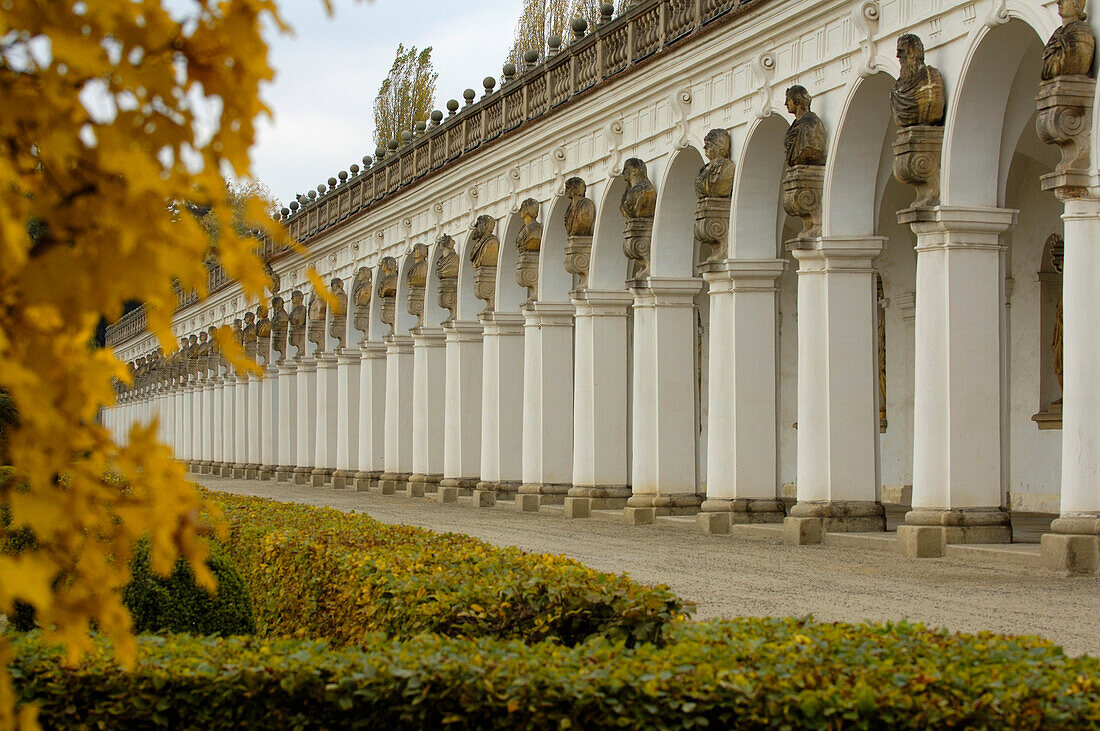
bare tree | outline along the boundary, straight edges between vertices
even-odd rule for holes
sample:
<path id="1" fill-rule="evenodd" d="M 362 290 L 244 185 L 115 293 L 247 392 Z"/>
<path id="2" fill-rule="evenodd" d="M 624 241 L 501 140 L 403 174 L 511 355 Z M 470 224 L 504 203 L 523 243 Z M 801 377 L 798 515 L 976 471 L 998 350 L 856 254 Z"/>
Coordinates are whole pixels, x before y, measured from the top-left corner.
<path id="1" fill-rule="evenodd" d="M 558 35 L 565 43 L 572 39 L 570 25 L 575 18 L 582 17 L 587 21 L 590 29 L 594 27 L 600 17 L 600 7 L 603 0 L 523 0 L 522 13 L 516 27 L 514 43 L 506 59 L 522 70 L 524 53 L 532 49 L 539 53 L 540 59 L 545 57 L 549 49 L 548 41 L 551 36 Z M 621 11 L 631 0 L 618 0 L 615 4 L 617 11 Z"/>
<path id="2" fill-rule="evenodd" d="M 374 104 L 374 138 L 377 145 L 384 146 L 389 140 L 400 139 L 401 131 L 410 130 L 417 121 L 426 121 L 434 102 L 437 74 L 434 70 L 431 58 L 432 46 L 419 51 L 414 45 L 406 48 L 400 43 L 396 49 L 395 59 L 387 77 L 382 83 Z"/>

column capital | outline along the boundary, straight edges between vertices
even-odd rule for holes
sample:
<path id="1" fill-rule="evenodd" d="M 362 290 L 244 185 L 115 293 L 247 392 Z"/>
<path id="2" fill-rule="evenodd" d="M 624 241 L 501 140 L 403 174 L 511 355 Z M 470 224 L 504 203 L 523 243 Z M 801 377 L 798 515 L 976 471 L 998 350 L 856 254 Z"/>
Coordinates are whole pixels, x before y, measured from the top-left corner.
<path id="1" fill-rule="evenodd" d="M 374 357 L 384 356 L 386 349 L 386 344 L 380 341 L 364 339 L 359 345 L 359 349 L 363 357 L 369 358 Z"/>
<path id="2" fill-rule="evenodd" d="M 304 372 L 315 371 L 317 366 L 317 362 L 312 356 L 301 356 L 294 359 L 299 372 Z"/>
<path id="3" fill-rule="evenodd" d="M 336 366 L 338 359 L 337 355 L 332 352 L 317 353 L 315 360 L 319 369 L 330 369 Z"/>
<path id="4" fill-rule="evenodd" d="M 483 324 L 485 335 L 521 335 L 525 317 L 519 313 L 510 313 L 494 311 L 479 314 L 479 321 Z"/>
<path id="5" fill-rule="evenodd" d="M 443 347 L 445 340 L 444 332 L 442 328 L 437 326 L 418 326 L 410 330 L 414 347 Z"/>
<path id="6" fill-rule="evenodd" d="M 693 277 L 669 277 L 665 278 L 647 277 L 643 279 L 631 280 L 631 291 L 635 297 L 635 306 L 692 306 L 695 297 L 702 288 L 704 283 L 701 279 Z"/>
<path id="7" fill-rule="evenodd" d="M 801 241 L 802 246 L 792 246 L 790 250 L 793 256 L 799 263 L 799 273 L 811 271 L 857 271 L 873 269 L 871 261 L 882 253 L 886 238 L 876 236 L 853 236 L 851 237 L 820 237 Z"/>
<path id="8" fill-rule="evenodd" d="M 484 330 L 483 325 L 477 321 L 471 321 L 451 320 L 443 323 L 442 327 L 446 340 L 450 342 L 478 341 L 482 339 Z"/>
<path id="9" fill-rule="evenodd" d="M 525 326 L 531 327 L 552 326 L 566 326 L 571 325 L 575 310 L 574 305 L 567 303 L 533 301 L 524 304 L 522 308 Z"/>
<path id="10" fill-rule="evenodd" d="M 923 237 L 916 250 L 926 250 L 934 247 L 947 248 L 998 248 L 1002 245 L 999 237 L 1017 224 L 1018 210 L 988 207 L 936 206 L 932 207 L 904 209 L 897 214 L 899 223 L 908 224 L 917 235 Z"/>
<path id="11" fill-rule="evenodd" d="M 361 357 L 361 350 L 357 348 L 344 347 L 336 349 L 335 353 L 339 364 L 344 365 L 358 363 Z"/>
<path id="12" fill-rule="evenodd" d="M 1100 198 L 1074 198 L 1064 200 L 1064 212 L 1062 216 L 1063 221 L 1087 220 L 1100 218 Z"/>
<path id="13" fill-rule="evenodd" d="M 576 315 L 585 317 L 626 316 L 628 309 L 633 303 L 634 297 L 631 293 L 624 290 L 601 290 L 584 288 L 576 290 L 570 293 L 572 303 L 576 310 Z"/>
<path id="14" fill-rule="evenodd" d="M 410 353 L 413 345 L 413 338 L 408 335 L 401 335 L 391 334 L 384 337 L 387 353 Z"/>
<path id="15" fill-rule="evenodd" d="M 702 276 L 711 294 L 739 291 L 749 291 L 768 292 L 777 290 L 776 281 L 786 267 L 786 262 L 781 259 L 728 259 L 723 261 L 707 264 L 702 267 Z"/>

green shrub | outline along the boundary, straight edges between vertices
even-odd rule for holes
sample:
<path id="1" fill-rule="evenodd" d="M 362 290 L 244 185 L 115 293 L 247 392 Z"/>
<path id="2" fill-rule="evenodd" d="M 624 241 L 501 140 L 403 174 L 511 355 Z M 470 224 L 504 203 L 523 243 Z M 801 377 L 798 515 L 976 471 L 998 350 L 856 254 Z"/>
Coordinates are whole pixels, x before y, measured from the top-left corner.
<path id="1" fill-rule="evenodd" d="M 213 596 L 196 584 L 193 572 L 185 560 L 177 561 L 169 578 L 158 576 L 150 570 L 148 541 L 142 541 L 137 544 L 131 564 L 132 578 L 123 593 L 123 602 L 130 611 L 137 632 L 162 632 L 228 636 L 236 634 L 252 634 L 255 629 L 249 594 L 239 573 L 218 544 L 210 541 L 211 553 L 207 563 L 218 582 L 218 590 Z"/>
<path id="2" fill-rule="evenodd" d="M 1085 729 L 1100 726 L 1100 660 L 1068 657 L 1050 643 L 1034 638 L 952 635 L 911 625 L 823 625 L 801 620 L 745 619 L 724 622 L 672 625 L 664 647 L 645 644 L 632 648 L 600 638 L 569 648 L 557 644 L 423 636 L 403 641 L 375 641 L 364 648 L 335 649 L 316 641 L 170 637 L 144 639 L 134 671 L 121 671 L 102 652 L 74 670 L 60 669 L 56 655 L 29 636 L 16 640 L 15 683 L 21 702 L 38 702 L 44 727 L 264 729 L 305 728 L 571 728 L 620 727 L 641 729 L 720 728 L 914 729 L 939 728 Z"/>
<path id="3" fill-rule="evenodd" d="M 338 644 L 358 644 L 374 631 L 401 638 L 427 632 L 463 637 L 487 636 L 535 641 L 551 638 L 570 645 L 597 634 L 629 643 L 659 640 L 663 626 L 689 609 L 668 587 L 645 587 L 623 576 L 598 572 L 565 557 L 530 554 L 513 548 L 498 548 L 465 535 L 436 533 L 419 528 L 384 525 L 364 515 L 350 515 L 329 509 L 212 493 L 230 521 L 231 534 L 226 546 L 251 593 L 261 634 L 328 639 Z"/>

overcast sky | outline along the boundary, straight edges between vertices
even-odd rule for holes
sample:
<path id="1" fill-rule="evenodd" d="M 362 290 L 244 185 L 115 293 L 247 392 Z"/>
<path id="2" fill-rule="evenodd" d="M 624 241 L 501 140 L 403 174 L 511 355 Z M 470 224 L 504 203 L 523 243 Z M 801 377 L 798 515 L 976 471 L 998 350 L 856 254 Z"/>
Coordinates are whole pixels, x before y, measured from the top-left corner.
<path id="1" fill-rule="evenodd" d="M 434 108 L 444 109 L 447 99 L 460 99 L 465 88 L 474 88 L 481 96 L 483 78 L 490 75 L 499 80 L 523 0 L 377 0 L 373 2 L 336 0 L 336 14 L 326 17 L 321 0 L 284 0 L 279 4 L 284 18 L 295 30 L 293 37 L 269 33 L 270 62 L 276 73 L 275 81 L 263 89 L 261 96 L 274 112 L 272 122 L 261 122 L 253 155 L 253 174 L 269 186 L 282 205 L 372 153 L 372 104 L 378 89 L 392 62 L 397 44 L 433 47 L 432 60 L 439 75 Z"/>

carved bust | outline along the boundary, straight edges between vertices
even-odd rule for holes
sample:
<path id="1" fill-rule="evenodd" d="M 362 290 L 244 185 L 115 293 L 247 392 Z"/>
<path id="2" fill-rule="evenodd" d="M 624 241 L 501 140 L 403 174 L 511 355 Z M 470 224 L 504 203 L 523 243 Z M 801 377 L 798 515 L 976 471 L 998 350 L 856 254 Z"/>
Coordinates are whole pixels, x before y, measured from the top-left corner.
<path id="1" fill-rule="evenodd" d="M 696 178 L 695 187 L 697 195 L 701 197 L 717 197 L 726 198 L 731 197 L 735 168 L 730 158 L 731 152 L 731 137 L 726 129 L 717 128 L 709 131 L 704 138 L 704 152 L 709 162 L 702 167 Z"/>
<path id="2" fill-rule="evenodd" d="M 238 344 L 243 344 L 244 339 L 243 324 L 242 319 L 238 318 L 233 320 L 233 329 L 234 337 Z"/>
<path id="3" fill-rule="evenodd" d="M 317 345 L 318 351 L 323 351 L 326 345 L 325 334 L 325 322 L 327 311 L 327 306 L 324 299 L 314 290 L 311 294 L 308 311 L 308 339 Z"/>
<path id="4" fill-rule="evenodd" d="M 826 130 L 823 122 L 811 109 L 811 96 L 805 88 L 797 84 L 786 90 L 786 109 L 796 117 L 785 135 L 786 166 L 791 167 L 800 165 L 823 166 L 826 160 Z"/>
<path id="5" fill-rule="evenodd" d="M 396 260 L 391 256 L 387 256 L 381 259 L 379 267 L 378 295 L 384 298 L 389 297 L 394 297 L 396 294 L 398 270 Z"/>
<path id="6" fill-rule="evenodd" d="M 904 34 L 897 41 L 897 56 L 901 64 L 901 72 L 891 91 L 891 103 L 895 124 L 900 128 L 922 125 L 927 126 L 938 126 L 944 123 L 945 94 L 944 82 L 940 72 L 925 63 L 924 48 L 921 39 L 913 34 Z"/>
<path id="7" fill-rule="evenodd" d="M 540 250 L 543 229 L 542 224 L 536 220 L 539 213 L 539 202 L 532 198 L 527 198 L 520 204 L 519 213 L 524 222 L 524 226 L 519 231 L 516 238 L 516 246 L 519 251 L 536 252 Z"/>
<path id="8" fill-rule="evenodd" d="M 441 280 L 456 279 L 458 275 L 459 261 L 458 256 L 455 250 L 453 239 L 449 236 L 443 233 L 438 239 L 437 244 L 439 248 L 439 252 L 435 266 L 436 275 Z"/>
<path id="9" fill-rule="evenodd" d="M 305 355 L 305 350 L 304 338 L 307 313 L 304 303 L 304 294 L 299 290 L 293 290 L 292 295 L 292 306 L 289 316 L 290 344 L 296 348 L 296 356 Z"/>
<path id="10" fill-rule="evenodd" d="M 656 193 L 655 188 L 648 178 L 646 164 L 639 158 L 629 158 L 624 163 L 623 170 L 621 176 L 629 187 L 621 199 L 620 211 L 626 219 L 642 218 L 654 218 L 656 202 Z"/>
<path id="11" fill-rule="evenodd" d="M 371 296 L 372 277 L 370 268 L 363 266 L 358 269 L 354 279 L 352 289 L 352 300 L 356 308 L 369 307 Z"/>
<path id="12" fill-rule="evenodd" d="M 1086 21 L 1085 0 L 1058 0 L 1058 11 L 1063 23 L 1052 35 L 1044 48 L 1041 80 L 1048 81 L 1062 76 L 1081 75 L 1089 75 L 1095 52 L 1095 37 Z"/>
<path id="13" fill-rule="evenodd" d="M 593 234 L 596 211 L 594 202 L 586 197 L 586 182 L 579 177 L 571 177 L 565 181 L 565 194 L 570 200 L 565 213 L 565 226 L 567 236 L 592 236 Z"/>
<path id="14" fill-rule="evenodd" d="M 499 239 L 494 233 L 496 221 L 493 217 L 487 214 L 483 214 L 478 217 L 473 225 L 472 246 L 469 260 L 478 268 L 488 266 L 493 268 L 497 265 L 499 249 Z"/>
<path id="15" fill-rule="evenodd" d="M 272 329 L 272 350 L 278 353 L 280 359 L 285 356 L 286 348 L 287 335 L 289 324 L 289 317 L 284 308 L 284 300 L 280 297 L 276 296 L 272 300 L 271 331 Z"/>
<path id="16" fill-rule="evenodd" d="M 257 307 L 256 314 L 256 318 L 255 331 L 258 338 L 271 337 L 272 331 L 272 326 L 271 321 L 268 317 L 268 311 L 265 305 L 261 304 Z"/>
<path id="17" fill-rule="evenodd" d="M 329 327 L 329 335 L 338 343 L 337 347 L 343 348 L 346 337 L 346 316 L 348 299 L 344 290 L 343 281 L 335 276 L 330 282 L 330 287 L 337 302 L 332 311 Z"/>
<path id="18" fill-rule="evenodd" d="M 423 244 L 415 244 L 411 253 L 413 259 L 413 263 L 406 275 L 406 282 L 410 288 L 422 288 L 426 285 L 427 273 L 427 247 Z"/>

